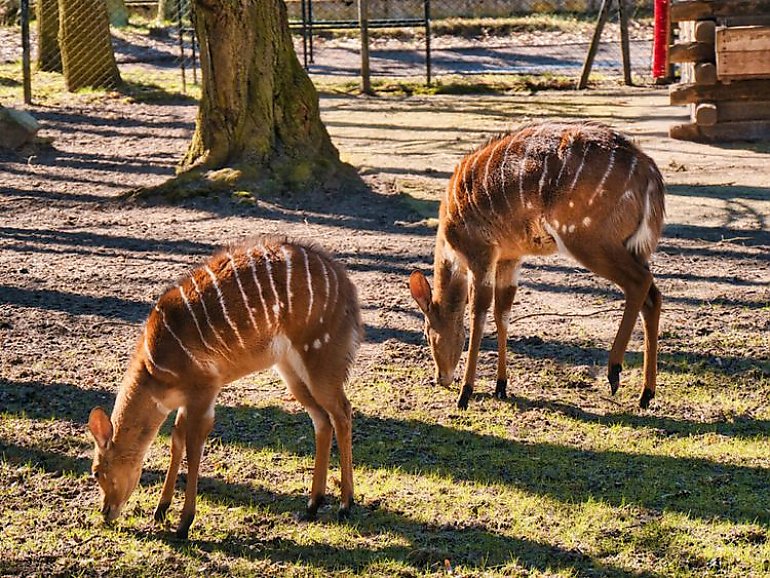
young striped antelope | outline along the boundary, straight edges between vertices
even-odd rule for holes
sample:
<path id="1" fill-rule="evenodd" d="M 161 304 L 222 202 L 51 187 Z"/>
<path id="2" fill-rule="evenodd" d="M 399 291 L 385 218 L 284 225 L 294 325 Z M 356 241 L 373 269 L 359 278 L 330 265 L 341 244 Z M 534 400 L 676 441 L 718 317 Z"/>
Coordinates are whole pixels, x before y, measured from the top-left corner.
<path id="1" fill-rule="evenodd" d="M 363 333 L 356 291 L 342 267 L 320 249 L 280 239 L 266 238 L 230 247 L 196 269 L 162 295 L 149 316 L 116 399 L 111 418 L 99 406 L 91 411 L 88 426 L 96 445 L 92 470 L 103 495 L 102 513 L 107 523 L 116 519 L 138 483 L 145 454 L 169 412 L 178 409 L 171 440 L 171 459 L 154 519 L 162 522 L 170 505 L 182 457 L 186 451 L 188 471 L 184 503 L 176 535 L 185 539 L 195 515 L 198 474 L 204 443 L 213 426 L 215 398 L 223 386 L 249 373 L 274 367 L 286 383 L 289 390 L 311 415 L 315 431 L 315 465 L 307 515 L 314 517 L 325 496 L 332 432 L 336 434 L 341 463 L 341 518 L 348 514 L 353 503 L 351 407 L 343 389 Z"/>
<path id="2" fill-rule="evenodd" d="M 570 256 L 590 270 L 620 286 L 625 296 L 624 314 L 609 354 L 608 377 L 613 395 L 618 389 L 624 354 L 640 310 L 644 321 L 644 385 L 639 404 L 644 409 L 655 395 L 658 329 L 662 299 L 647 263 L 661 236 L 664 214 L 664 185 L 656 163 L 619 132 L 594 123 L 546 123 L 529 125 L 495 138 L 464 158 L 456 168 L 441 203 L 434 259 L 434 292 L 423 273 L 414 270 L 410 278 L 410 292 L 425 316 L 425 327 L 435 365 L 436 381 L 445 386 L 451 384 L 465 341 L 464 312 L 470 300 L 470 334 L 467 362 L 457 407 L 466 409 L 474 386 L 479 348 L 486 314 L 494 298 L 494 318 L 497 329 L 498 352 L 496 397 L 505 398 L 507 383 L 505 362 L 508 319 L 516 291 L 521 263 L 526 256 L 559 253 Z"/>

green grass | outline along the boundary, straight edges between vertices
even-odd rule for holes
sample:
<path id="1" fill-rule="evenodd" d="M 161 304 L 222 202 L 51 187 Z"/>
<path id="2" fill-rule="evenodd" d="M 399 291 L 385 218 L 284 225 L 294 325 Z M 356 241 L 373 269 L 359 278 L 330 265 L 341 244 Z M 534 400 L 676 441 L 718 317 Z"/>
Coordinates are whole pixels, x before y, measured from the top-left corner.
<path id="1" fill-rule="evenodd" d="M 200 84 L 193 84 L 189 75 L 184 89 L 179 69 L 161 70 L 122 67 L 121 72 L 123 84 L 116 89 L 83 89 L 73 93 L 67 92 L 63 74 L 33 70 L 31 83 L 33 102 L 38 105 L 57 106 L 73 102 L 93 102 L 114 99 L 122 99 L 128 102 L 158 104 L 188 100 L 192 101 L 200 98 Z M 0 101 L 5 103 L 22 102 L 23 98 L 21 63 L 0 64 Z"/>
<path id="2" fill-rule="evenodd" d="M 300 522 L 293 515 L 304 507 L 312 473 L 313 437 L 309 418 L 295 403 L 281 401 L 283 385 L 266 373 L 228 387 L 217 410 L 217 424 L 206 450 L 196 520 L 188 543 L 176 541 L 170 528 L 154 527 L 151 518 L 167 463 L 168 425 L 149 453 L 142 484 L 113 528 L 102 527 L 97 512 L 97 491 L 88 475 L 91 449 L 82 424 L 95 396 L 68 384 L 52 385 L 41 406 L 24 405 L 25 392 L 9 388 L 0 422 L 0 518 L 2 525 L 0 573 L 44 571 L 65 574 L 157 575 L 366 576 L 429 576 L 452 571 L 461 576 L 762 576 L 770 572 L 768 472 L 770 368 L 767 363 L 730 369 L 695 363 L 704 349 L 727 352 L 731 344 L 767 343 L 760 336 L 723 334 L 704 339 L 686 354 L 661 352 L 660 392 L 651 412 L 635 410 L 639 372 L 638 356 L 632 355 L 617 400 L 608 398 L 604 380 L 570 379 L 573 368 L 550 360 L 536 373 L 522 355 L 515 356 L 510 402 L 492 399 L 491 363 L 483 361 L 477 396 L 467 413 L 453 409 L 456 392 L 430 386 L 428 360 L 405 363 L 387 348 L 377 368 L 354 378 L 348 389 L 354 408 L 354 451 L 357 506 L 349 523 L 337 523 L 334 513 L 338 497 L 336 464 L 331 475 L 329 503 L 316 523 Z M 172 524 L 181 506 L 181 489 L 171 512 Z M 676 336 L 668 349 L 679 350 Z"/>

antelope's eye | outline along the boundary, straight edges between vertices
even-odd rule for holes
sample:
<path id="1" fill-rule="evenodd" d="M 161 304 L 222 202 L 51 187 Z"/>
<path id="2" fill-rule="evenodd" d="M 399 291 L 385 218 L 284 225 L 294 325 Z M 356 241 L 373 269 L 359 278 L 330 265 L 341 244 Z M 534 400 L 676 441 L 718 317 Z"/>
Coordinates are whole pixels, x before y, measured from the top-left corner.
<path id="1" fill-rule="evenodd" d="M 99 479 L 100 475 L 100 472 L 96 470 L 92 471 L 92 477 L 95 479 Z"/>

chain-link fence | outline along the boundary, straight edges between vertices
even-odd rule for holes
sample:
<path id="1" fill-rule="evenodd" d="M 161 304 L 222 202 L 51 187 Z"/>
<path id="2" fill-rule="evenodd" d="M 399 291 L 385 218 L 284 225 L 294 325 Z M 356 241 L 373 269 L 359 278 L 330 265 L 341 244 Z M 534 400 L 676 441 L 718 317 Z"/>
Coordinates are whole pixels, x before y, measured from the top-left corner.
<path id="1" fill-rule="evenodd" d="M 366 0 L 371 74 L 375 77 L 423 77 L 427 72 L 436 78 L 452 75 L 506 74 L 559 76 L 576 82 L 579 78 L 603 0 Z M 195 39 L 192 33 L 190 0 L 37 0 L 29 8 L 33 94 L 38 72 L 63 73 L 69 91 L 85 86 L 112 86 L 141 70 L 146 77 L 159 72 L 178 74 L 182 90 L 198 80 Z M 286 0 L 297 52 L 312 76 L 357 77 L 361 72 L 360 0 Z M 637 81 L 651 82 L 652 0 L 624 0 L 629 18 L 631 69 Z M 609 21 L 600 37 L 593 68 L 594 74 L 613 80 L 622 78 L 621 28 L 618 17 L 619 0 L 612 0 Z M 23 50 L 19 26 L 0 27 L 0 65 L 21 62 Z M 9 66 L 3 67 L 3 74 L 8 75 Z M 19 81 L 23 70 L 18 66 Z"/>

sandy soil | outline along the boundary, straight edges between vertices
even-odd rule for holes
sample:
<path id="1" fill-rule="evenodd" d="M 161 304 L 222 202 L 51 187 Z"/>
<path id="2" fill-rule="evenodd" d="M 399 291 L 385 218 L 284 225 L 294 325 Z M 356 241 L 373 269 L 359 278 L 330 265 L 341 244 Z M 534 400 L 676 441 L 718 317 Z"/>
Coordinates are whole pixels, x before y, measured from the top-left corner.
<path id="1" fill-rule="evenodd" d="M 517 122 L 533 118 L 586 118 L 602 120 L 631 134 L 660 165 L 668 185 L 668 226 L 652 267 L 665 298 L 662 350 L 671 354 L 687 348 L 688 340 L 719 327 L 752 334 L 770 330 L 770 252 L 770 183 L 767 147 L 700 145 L 667 139 L 667 126 L 683 118 L 685 110 L 666 106 L 667 96 L 661 89 L 606 92 L 386 99 L 339 96 L 322 98 L 323 117 L 344 159 L 359 167 L 371 190 L 307 199 L 287 197 L 260 200 L 256 206 L 238 204 L 228 199 L 198 199 L 173 206 L 116 202 L 115 197 L 129 188 L 157 183 L 170 176 L 190 137 L 196 108 L 192 104 L 136 105 L 121 100 L 33 110 L 53 144 L 29 154 L 5 154 L 0 157 L 0 373 L 17 397 L 28 384 L 30 399 L 46 404 L 45 385 L 62 383 L 90 389 L 108 404 L 151 303 L 165 287 L 224 242 L 259 233 L 280 233 L 317 240 L 346 264 L 359 288 L 368 334 L 357 369 L 363 374 L 387 363 L 430 363 L 421 336 L 421 321 L 407 291 L 407 275 L 413 267 L 429 268 L 435 231 L 424 224 L 455 163 L 477 143 Z M 585 368 L 591 375 L 602 374 L 608 348 L 620 317 L 623 296 L 613 287 L 570 262 L 557 257 L 531 260 L 524 269 L 514 316 L 540 313 L 597 314 L 585 317 L 545 316 L 523 318 L 514 324 L 510 341 L 512 390 L 525 385 L 541 365 L 556 361 Z M 481 362 L 481 378 L 493 380 L 494 343 L 488 338 Z M 635 385 L 624 394 L 630 407 L 638 393 L 638 371 L 623 375 Z M 735 359 L 768 356 L 766 346 L 737 352 Z M 640 350 L 641 331 L 637 328 L 630 350 Z"/>

